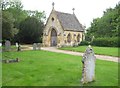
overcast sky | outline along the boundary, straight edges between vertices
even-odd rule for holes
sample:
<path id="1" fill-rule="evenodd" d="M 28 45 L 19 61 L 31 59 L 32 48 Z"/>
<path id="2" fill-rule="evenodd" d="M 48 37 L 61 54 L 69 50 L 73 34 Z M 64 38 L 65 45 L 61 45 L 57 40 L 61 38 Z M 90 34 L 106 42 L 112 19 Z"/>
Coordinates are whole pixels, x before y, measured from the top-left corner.
<path id="1" fill-rule="evenodd" d="M 52 9 L 52 2 L 56 3 L 55 4 L 55 10 L 67 13 L 73 13 L 72 8 L 75 8 L 75 13 L 77 17 L 81 24 L 82 23 L 84 26 L 85 24 L 87 28 L 89 27 L 91 22 L 92 22 L 93 18 L 101 17 L 103 15 L 103 11 L 107 10 L 106 9 L 111 7 L 112 8 L 116 6 L 116 5 L 120 0 L 21 0 L 24 7 L 24 9 L 28 10 L 32 10 L 45 11 L 46 15 L 46 17 L 48 17 Z"/>

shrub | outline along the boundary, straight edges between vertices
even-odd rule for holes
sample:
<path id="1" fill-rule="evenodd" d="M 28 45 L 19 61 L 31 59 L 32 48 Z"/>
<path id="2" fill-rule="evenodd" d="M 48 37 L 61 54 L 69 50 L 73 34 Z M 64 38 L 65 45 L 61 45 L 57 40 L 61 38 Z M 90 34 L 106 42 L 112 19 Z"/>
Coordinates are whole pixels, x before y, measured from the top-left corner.
<path id="1" fill-rule="evenodd" d="M 97 46 L 101 46 L 114 47 L 119 47 L 120 45 L 119 43 L 120 41 L 118 38 L 119 37 L 108 37 L 110 38 L 107 37 L 105 38 L 98 38 L 94 39 L 92 43 L 90 44 Z"/>
<path id="2" fill-rule="evenodd" d="M 88 41 L 83 41 L 78 45 L 90 45 L 90 42 Z"/>

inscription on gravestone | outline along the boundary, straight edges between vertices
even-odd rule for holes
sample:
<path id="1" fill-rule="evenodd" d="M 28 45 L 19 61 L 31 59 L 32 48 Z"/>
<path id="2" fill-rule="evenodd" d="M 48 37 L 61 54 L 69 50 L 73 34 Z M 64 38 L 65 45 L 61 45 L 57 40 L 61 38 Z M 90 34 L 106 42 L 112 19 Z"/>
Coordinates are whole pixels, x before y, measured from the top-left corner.
<path id="1" fill-rule="evenodd" d="M 94 81 L 95 79 L 95 62 L 96 58 L 94 54 L 94 52 L 90 45 L 89 45 L 86 50 L 83 56 L 82 62 L 83 64 L 82 75 L 82 79 L 81 80 L 82 84 Z"/>

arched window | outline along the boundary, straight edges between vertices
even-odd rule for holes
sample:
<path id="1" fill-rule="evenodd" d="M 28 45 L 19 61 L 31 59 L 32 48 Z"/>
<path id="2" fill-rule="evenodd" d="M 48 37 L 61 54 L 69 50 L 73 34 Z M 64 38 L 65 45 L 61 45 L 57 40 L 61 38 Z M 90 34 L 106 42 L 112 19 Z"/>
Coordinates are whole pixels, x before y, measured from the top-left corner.
<path id="1" fill-rule="evenodd" d="M 77 37 L 77 42 L 80 42 L 80 34 L 78 34 Z"/>
<path id="2" fill-rule="evenodd" d="M 70 43 L 71 41 L 71 34 L 69 33 L 67 37 L 67 42 Z"/>

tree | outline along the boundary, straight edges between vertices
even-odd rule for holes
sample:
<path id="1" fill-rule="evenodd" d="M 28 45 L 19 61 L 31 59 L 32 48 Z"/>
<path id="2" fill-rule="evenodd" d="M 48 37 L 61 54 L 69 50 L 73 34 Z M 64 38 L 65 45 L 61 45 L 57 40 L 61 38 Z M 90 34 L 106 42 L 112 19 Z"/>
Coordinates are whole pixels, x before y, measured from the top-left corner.
<path id="1" fill-rule="evenodd" d="M 7 11 L 3 11 L 2 16 L 2 39 L 4 40 L 8 39 L 11 40 L 13 36 L 13 32 L 12 31 L 13 27 L 14 19 L 12 15 L 12 14 Z"/>
<path id="2" fill-rule="evenodd" d="M 39 41 L 41 38 L 43 28 L 44 24 L 43 24 L 45 17 L 45 13 L 43 12 L 33 11 L 29 11 L 23 10 L 23 6 L 20 0 L 10 0 L 2 2 L 1 1 L 2 12 L 6 12 L 6 13 L 2 15 L 4 16 L 5 14 L 5 19 L 3 16 L 3 30 L 4 28 L 3 33 L 3 38 L 6 39 L 9 37 L 9 39 L 10 39 L 14 42 L 18 40 L 19 40 L 20 37 L 21 41 L 26 42 L 24 43 L 29 43 L 29 38 L 26 38 L 28 39 L 25 38 L 29 36 L 24 36 L 25 39 L 21 39 L 24 37 L 22 37 L 22 33 L 24 34 L 23 32 L 27 30 L 28 32 L 30 31 L 26 28 L 29 28 L 29 26 L 33 27 L 31 28 L 34 29 L 35 27 L 35 31 L 33 30 L 28 34 L 32 35 L 31 36 L 30 39 L 31 43 L 33 41 Z M 38 27 L 41 30 L 39 31 L 38 32 Z M 37 38 L 32 40 L 31 40 L 32 38 Z M 29 19 L 30 22 L 26 21 Z M 36 26 L 32 26 L 31 25 L 32 24 Z M 27 19 L 27 20 L 24 19 L 28 18 Z M 11 20 L 14 19 L 14 21 Z M 38 24 L 39 21 L 39 26 Z M 33 18 L 34 16 L 34 20 Z M 8 20 L 8 24 L 7 22 Z M 10 16 L 7 16 L 8 15 Z M 26 25 L 27 24 L 29 25 Z M 8 26 L 5 26 L 6 25 Z"/>
<path id="3" fill-rule="evenodd" d="M 43 21 L 43 23 L 46 18 L 44 10 L 43 12 L 36 11 L 38 10 L 34 11 L 28 10 L 26 11 L 28 15 L 29 16 L 30 16 L 34 17 L 40 21 Z"/>
<path id="4" fill-rule="evenodd" d="M 104 13 L 102 17 L 100 18 L 93 19 L 93 23 L 92 21 L 91 26 L 88 30 L 87 36 L 95 36 L 95 38 L 100 37 L 118 37 L 120 34 L 119 32 L 118 34 L 118 31 L 120 27 L 119 24 L 120 26 L 120 4 L 119 4 L 114 8 L 110 8 L 105 10 L 107 11 L 104 11 Z"/>
<path id="5" fill-rule="evenodd" d="M 3 7 L 5 8 L 4 11 L 10 11 L 8 12 L 12 13 L 13 16 L 15 20 L 14 23 L 14 28 L 15 28 L 19 29 L 19 25 L 21 21 L 23 21 L 26 17 L 27 19 L 27 15 L 28 16 L 26 11 L 24 9 L 23 11 L 23 6 L 21 2 L 19 1 L 15 1 L 11 2 L 7 2 L 9 3 L 5 6 L 7 7 Z"/>
<path id="6" fill-rule="evenodd" d="M 35 17 L 29 17 L 25 19 L 25 20 L 20 23 L 20 30 L 18 34 L 20 42 L 25 43 L 29 43 L 40 42 L 40 39 L 42 35 L 44 26 L 43 22 L 39 22 Z"/>

